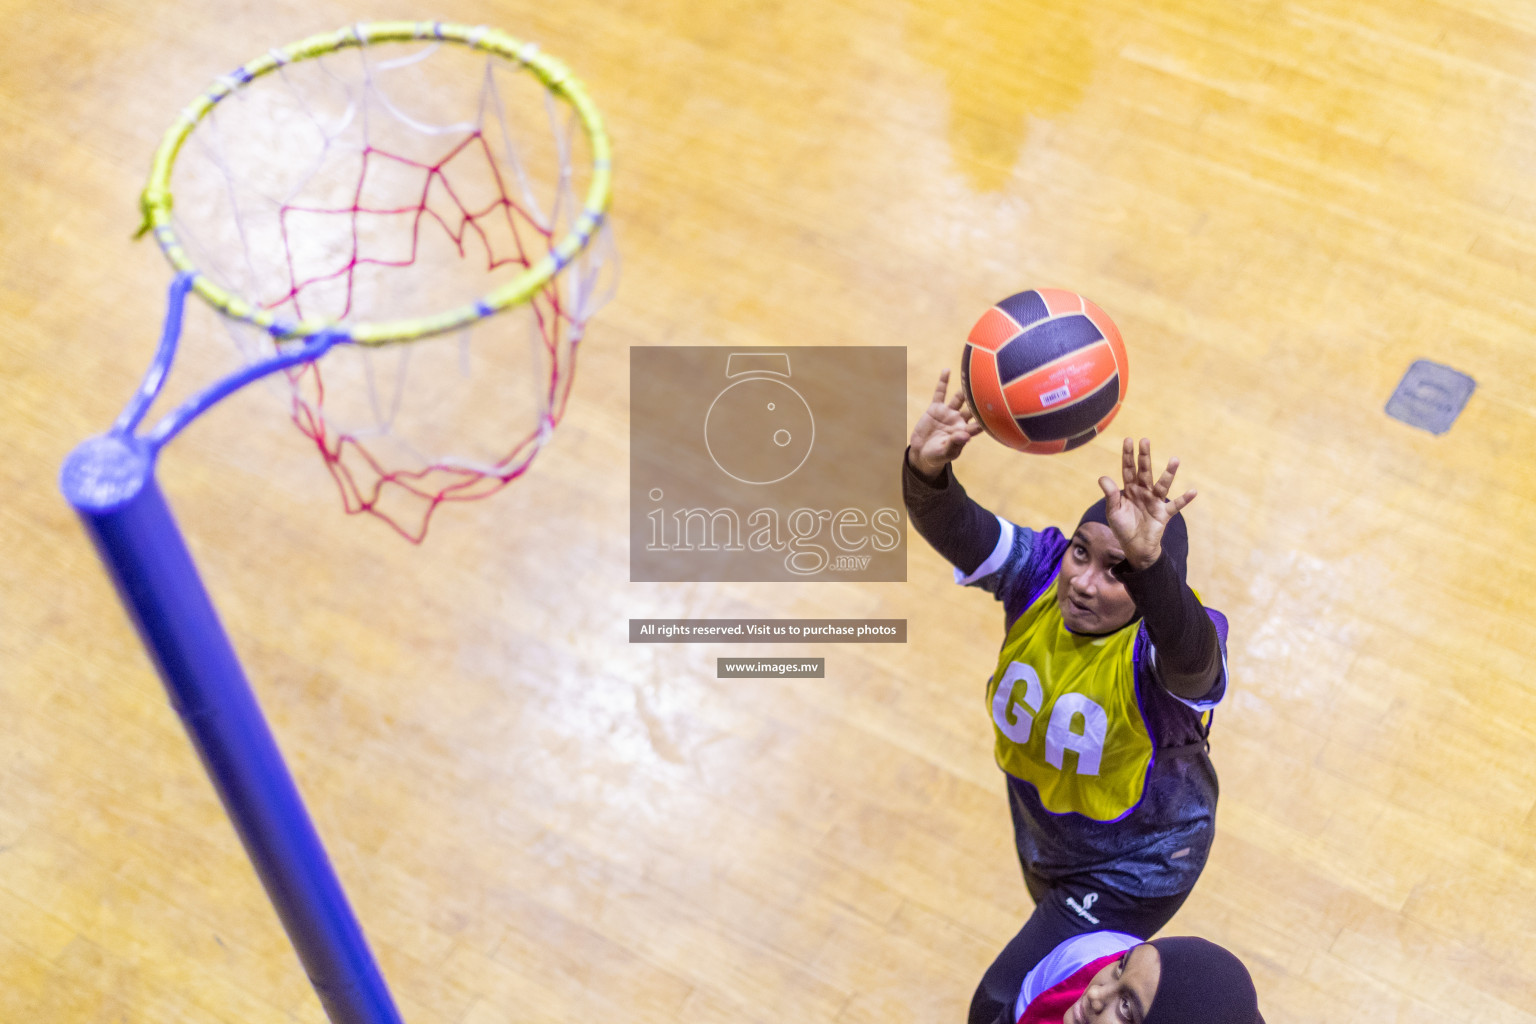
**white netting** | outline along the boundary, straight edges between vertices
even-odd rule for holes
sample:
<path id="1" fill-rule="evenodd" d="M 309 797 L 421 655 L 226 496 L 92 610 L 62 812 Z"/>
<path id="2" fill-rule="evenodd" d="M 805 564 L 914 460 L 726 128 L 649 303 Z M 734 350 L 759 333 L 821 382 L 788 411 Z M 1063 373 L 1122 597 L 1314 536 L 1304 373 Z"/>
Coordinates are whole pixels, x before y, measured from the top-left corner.
<path id="1" fill-rule="evenodd" d="M 591 148 L 575 114 L 534 76 L 505 59 L 457 45 L 372 44 L 286 65 L 231 92 L 202 119 L 181 149 L 171 180 L 175 232 L 193 263 L 222 289 L 286 320 L 326 319 L 348 326 L 426 317 L 476 302 L 545 257 L 576 221 L 592 171 Z M 523 472 L 564 412 L 584 323 L 611 294 L 616 264 L 607 228 L 527 302 L 447 334 L 383 346 L 337 345 L 322 361 L 288 373 L 294 421 L 322 452 L 350 511 L 373 511 L 411 539 L 420 539 L 438 503 L 485 496 Z M 246 362 L 268 358 L 283 344 L 258 327 L 223 318 Z"/>

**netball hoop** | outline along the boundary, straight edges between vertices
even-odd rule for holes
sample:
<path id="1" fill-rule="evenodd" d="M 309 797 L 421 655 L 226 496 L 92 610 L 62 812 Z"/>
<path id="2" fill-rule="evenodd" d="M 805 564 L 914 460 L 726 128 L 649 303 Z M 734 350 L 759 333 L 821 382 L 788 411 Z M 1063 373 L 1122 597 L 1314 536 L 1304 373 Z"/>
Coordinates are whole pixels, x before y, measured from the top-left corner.
<path id="1" fill-rule="evenodd" d="M 285 373 L 291 418 L 315 444 L 339 485 L 348 511 L 373 513 L 416 542 L 439 504 L 487 496 L 524 472 L 563 416 L 585 323 L 611 292 L 614 263 L 605 221 L 610 176 L 607 134 L 585 91 L 558 62 L 496 31 L 437 23 L 384 23 L 352 27 L 271 52 L 217 81 L 189 106 L 164 137 L 143 195 L 144 226 L 195 292 L 219 313 L 247 367 L 285 356 L 320 335 L 346 342 L 321 364 L 302 358 Z"/>
<path id="2" fill-rule="evenodd" d="M 524 472 L 564 413 L 585 322 L 611 293 L 614 262 L 606 221 L 610 175 L 608 136 L 582 87 L 559 62 L 495 30 L 432 22 L 361 24 L 272 51 L 217 81 L 186 109 L 163 140 L 142 198 L 144 223 L 176 270 L 161 343 L 141 386 L 107 434 L 82 443 L 64 462 L 60 486 L 88 530 L 331 1020 L 348 1024 L 398 1022 L 400 1017 L 155 479 L 155 460 L 166 443 L 218 400 L 262 377 L 282 382 L 289 416 L 321 453 L 350 511 L 376 514 L 411 541 L 420 541 L 440 504 L 485 497 Z M 178 356 L 185 300 L 194 292 L 217 314 L 239 352 L 236 368 L 182 400 L 148 429 L 140 431 Z"/>

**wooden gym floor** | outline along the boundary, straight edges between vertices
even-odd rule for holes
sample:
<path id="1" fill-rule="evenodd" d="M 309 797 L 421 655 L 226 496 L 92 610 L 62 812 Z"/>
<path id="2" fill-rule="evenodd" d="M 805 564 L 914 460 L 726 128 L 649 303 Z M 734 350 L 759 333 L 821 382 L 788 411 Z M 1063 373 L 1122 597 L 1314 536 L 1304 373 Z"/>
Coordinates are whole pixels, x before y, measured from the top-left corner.
<path id="1" fill-rule="evenodd" d="M 0 1020 L 320 1022 L 320 1009 L 81 530 L 54 487 L 66 451 L 113 420 L 154 348 L 169 272 L 152 244 L 131 242 L 146 164 L 164 126 L 205 83 L 273 45 L 380 14 L 493 23 L 563 56 L 586 81 L 615 135 L 621 291 L 588 335 L 569 418 L 530 476 L 494 500 L 442 513 L 422 548 L 341 512 L 321 464 L 261 388 L 236 398 L 178 440 L 160 475 L 408 1020 L 420 1024 L 514 1021 L 959 1022 L 979 973 L 1031 908 L 1018 875 L 980 687 L 998 644 L 998 612 L 914 537 L 905 585 L 627 583 L 627 350 L 634 345 L 905 345 L 910 423 L 982 308 L 1027 285 L 1083 291 L 1117 318 L 1132 354 L 1131 395 L 1109 438 L 1063 457 L 1025 458 L 979 440 L 959 468 L 974 496 L 1027 525 L 1073 522 L 1127 432 L 1182 458 L 1193 487 L 1191 579 L 1231 620 L 1231 690 L 1213 732 L 1223 796 L 1212 862 L 1170 932 L 1209 935 L 1246 958 L 1272 1024 L 1369 1020 L 1536 1022 L 1536 357 L 1536 7 L 1483 0 L 1204 0 L 897 3 L 443 0 L 429 10 L 334 2 L 6 3 L 11 42 L 1 67 L 0 470 Z M 906 646 L 715 647 L 626 644 L 631 616 L 905 617 Z M 1419 357 L 1470 373 L 1478 389 L 1452 431 L 1439 438 L 1386 417 L 1385 400 Z M 748 653 L 825 655 L 826 679 L 725 684 L 713 659 Z M 868 456 L 897 467 L 901 438 Z"/>

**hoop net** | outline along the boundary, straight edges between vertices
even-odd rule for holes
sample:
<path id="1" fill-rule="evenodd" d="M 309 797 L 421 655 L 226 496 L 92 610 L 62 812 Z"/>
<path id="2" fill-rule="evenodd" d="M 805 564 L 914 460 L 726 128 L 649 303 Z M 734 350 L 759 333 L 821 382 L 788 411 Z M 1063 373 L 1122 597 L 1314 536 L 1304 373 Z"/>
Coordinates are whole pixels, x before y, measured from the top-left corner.
<path id="1" fill-rule="evenodd" d="M 145 199 L 146 223 L 175 267 L 195 276 L 193 288 L 218 311 L 246 364 L 266 359 L 325 330 L 345 335 L 323 360 L 285 371 L 291 420 L 321 453 L 350 513 L 369 512 L 418 543 L 439 504 L 485 498 L 525 472 L 565 413 L 585 323 L 611 295 L 616 265 L 605 218 L 608 172 L 607 140 L 586 96 L 559 64 L 498 33 L 448 24 L 368 24 L 278 50 L 218 81 L 184 113 L 163 144 Z"/>

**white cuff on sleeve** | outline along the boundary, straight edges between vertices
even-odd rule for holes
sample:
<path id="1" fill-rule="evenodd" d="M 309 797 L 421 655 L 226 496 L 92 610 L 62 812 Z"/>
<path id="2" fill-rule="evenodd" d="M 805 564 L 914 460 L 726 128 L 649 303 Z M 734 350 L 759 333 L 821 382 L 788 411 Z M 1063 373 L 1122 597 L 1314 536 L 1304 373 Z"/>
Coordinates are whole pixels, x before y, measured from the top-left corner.
<path id="1" fill-rule="evenodd" d="M 1175 699 L 1201 714 L 1214 709 L 1220 702 L 1222 698 L 1193 700 L 1182 697 L 1163 687 L 1165 691 Z M 1226 658 L 1223 651 L 1221 658 L 1221 668 L 1219 677 L 1212 685 L 1213 690 L 1217 688 L 1216 683 L 1225 681 L 1227 677 L 1227 667 Z M 1161 683 L 1161 676 L 1157 669 L 1157 652 L 1154 645 L 1151 649 L 1152 665 L 1154 672 L 1158 674 Z M 1222 691 L 1222 696 L 1226 695 L 1224 685 Z"/>
<path id="2" fill-rule="evenodd" d="M 953 569 L 955 582 L 960 585 L 968 585 L 991 574 L 1001 568 L 1006 561 L 1011 551 L 1014 537 L 1014 528 L 1013 524 L 997 515 L 1000 528 L 1000 535 L 994 549 L 987 559 L 970 574 L 966 575 L 958 568 Z"/>

